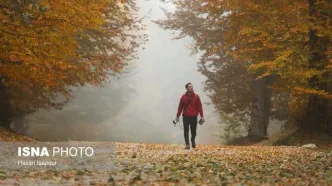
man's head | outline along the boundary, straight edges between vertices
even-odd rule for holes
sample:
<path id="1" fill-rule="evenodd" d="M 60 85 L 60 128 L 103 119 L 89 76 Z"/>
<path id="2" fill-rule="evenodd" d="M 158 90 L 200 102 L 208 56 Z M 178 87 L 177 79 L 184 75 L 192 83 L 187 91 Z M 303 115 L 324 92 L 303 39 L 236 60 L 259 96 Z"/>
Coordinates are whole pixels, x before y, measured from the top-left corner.
<path id="1" fill-rule="evenodd" d="M 193 87 L 191 83 L 187 83 L 185 86 L 186 90 L 189 92 L 193 92 Z"/>

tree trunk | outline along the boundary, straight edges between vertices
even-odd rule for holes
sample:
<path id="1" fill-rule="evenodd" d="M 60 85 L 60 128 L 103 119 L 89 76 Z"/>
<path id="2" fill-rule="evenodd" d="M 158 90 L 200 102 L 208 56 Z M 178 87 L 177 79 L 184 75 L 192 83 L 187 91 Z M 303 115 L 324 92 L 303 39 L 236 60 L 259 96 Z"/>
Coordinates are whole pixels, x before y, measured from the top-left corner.
<path id="1" fill-rule="evenodd" d="M 0 77 L 0 126 L 6 128 L 6 129 L 10 129 L 10 124 L 9 120 L 10 116 L 10 106 L 8 96 L 5 91 L 5 87 L 2 84 L 2 77 Z"/>
<path id="2" fill-rule="evenodd" d="M 10 103 L 9 102 L 9 98 L 7 94 L 6 93 L 5 88 L 2 84 L 2 80 L 0 76 L 0 126 L 4 128 L 13 132 L 15 131 L 16 132 L 23 134 L 25 133 L 27 128 L 25 124 L 25 116 L 23 111 L 19 110 L 15 112 L 15 113 L 11 111 Z M 12 128 L 11 125 L 11 124 L 13 124 Z"/>
<path id="3" fill-rule="evenodd" d="M 273 76 L 268 76 L 257 80 L 253 80 L 252 85 L 252 91 L 253 95 L 251 117 L 251 121 L 248 136 L 255 138 L 261 139 L 267 136 L 267 129 L 269 122 L 270 112 L 271 100 L 272 92 L 271 88 L 268 87 L 272 82 L 274 78 Z"/>
<path id="4" fill-rule="evenodd" d="M 13 125 L 13 131 L 14 129 L 17 133 L 21 134 L 25 134 L 27 129 L 27 127 L 25 123 L 25 113 L 23 111 L 19 110 L 15 113 L 15 115 L 12 121 Z"/>
<path id="5" fill-rule="evenodd" d="M 329 135 L 332 136 L 332 100 L 329 100 L 328 113 L 328 117 L 326 118 L 329 118 L 327 122 L 327 130 Z"/>
<path id="6" fill-rule="evenodd" d="M 331 105 L 328 103 L 331 101 L 318 95 L 310 95 L 308 101 L 308 108 L 307 117 L 306 123 L 301 124 L 308 128 L 329 131 L 327 130 L 332 130 L 330 124 L 331 123 L 330 119 Z M 318 37 L 315 30 L 311 29 L 309 32 L 309 47 L 310 53 L 309 64 L 309 68 L 321 71 L 323 71 L 328 62 L 326 52 L 328 48 L 329 41 L 327 37 Z M 309 85 L 311 88 L 328 91 L 329 87 L 328 83 L 329 74 L 327 73 L 320 78 L 316 76 L 312 77 L 309 81 Z M 316 0 L 308 0 L 309 6 L 309 16 L 317 16 L 318 11 L 315 6 Z"/>

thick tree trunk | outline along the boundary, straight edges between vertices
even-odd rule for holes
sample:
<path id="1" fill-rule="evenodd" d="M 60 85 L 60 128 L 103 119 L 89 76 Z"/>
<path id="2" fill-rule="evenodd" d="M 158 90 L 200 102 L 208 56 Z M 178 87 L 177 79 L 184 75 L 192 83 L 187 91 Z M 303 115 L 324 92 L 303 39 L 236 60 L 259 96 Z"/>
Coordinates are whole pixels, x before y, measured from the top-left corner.
<path id="1" fill-rule="evenodd" d="M 255 138 L 261 139 L 267 136 L 267 128 L 269 123 L 270 111 L 271 101 L 272 91 L 269 87 L 271 84 L 274 78 L 273 76 L 268 76 L 252 82 L 253 101 L 252 102 L 251 121 L 248 136 Z"/>
<path id="2" fill-rule="evenodd" d="M 22 111 L 20 110 L 16 112 L 14 117 L 12 121 L 13 125 L 13 131 L 14 129 L 17 133 L 24 134 L 26 133 L 27 127 L 25 123 L 25 113 Z"/>
<path id="3" fill-rule="evenodd" d="M 9 98 L 5 91 L 5 87 L 2 86 L 1 81 L 1 77 L 0 80 L 0 126 L 8 130 L 12 130 L 10 131 L 15 132 L 13 131 L 23 134 L 25 133 L 27 128 L 25 124 L 25 116 L 23 111 L 17 111 L 16 113 L 12 113 L 9 101 Z M 10 125 L 13 124 L 12 126 Z"/>
<path id="4" fill-rule="evenodd" d="M 329 135 L 332 136 L 332 100 L 329 100 L 328 113 L 327 130 Z"/>
<path id="5" fill-rule="evenodd" d="M 327 131 L 332 130 L 330 125 L 332 125 L 331 116 L 331 106 L 330 101 L 318 95 L 310 95 L 308 102 L 308 110 L 307 115 L 308 117 L 306 121 L 303 125 L 308 128 L 323 130 Z M 309 32 L 309 48 L 310 52 L 309 65 L 310 68 L 321 71 L 324 69 L 328 61 L 326 54 L 329 42 L 327 37 L 319 37 L 316 35 L 316 31 L 312 29 Z M 310 78 L 309 82 L 309 86 L 312 88 L 322 90 L 329 92 L 329 87 L 327 79 L 329 78 L 329 74 L 325 74 L 320 78 L 315 76 L 315 77 Z M 309 6 L 309 16 L 316 16 L 318 11 L 315 7 L 316 0 L 308 0 Z"/>
<path id="6" fill-rule="evenodd" d="M 0 76 L 0 126 L 6 128 L 6 129 L 10 129 L 10 124 L 9 120 L 10 116 L 10 106 L 8 97 L 5 91 L 5 87 L 2 84 L 2 79 Z"/>

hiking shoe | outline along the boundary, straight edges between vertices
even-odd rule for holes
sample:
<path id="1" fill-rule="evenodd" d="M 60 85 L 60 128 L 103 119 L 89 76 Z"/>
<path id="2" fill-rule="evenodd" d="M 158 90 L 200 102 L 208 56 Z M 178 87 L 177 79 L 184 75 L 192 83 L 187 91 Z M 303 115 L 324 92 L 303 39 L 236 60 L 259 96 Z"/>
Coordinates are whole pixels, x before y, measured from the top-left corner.
<path id="1" fill-rule="evenodd" d="M 185 148 L 187 150 L 191 149 L 190 148 L 190 145 L 188 143 Z"/>

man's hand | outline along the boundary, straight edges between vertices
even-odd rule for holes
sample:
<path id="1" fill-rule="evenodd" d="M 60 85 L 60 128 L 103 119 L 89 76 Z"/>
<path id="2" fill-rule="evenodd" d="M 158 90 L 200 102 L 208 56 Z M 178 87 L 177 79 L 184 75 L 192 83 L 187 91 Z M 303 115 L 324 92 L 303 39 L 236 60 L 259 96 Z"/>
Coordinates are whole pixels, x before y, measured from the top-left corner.
<path id="1" fill-rule="evenodd" d="M 199 119 L 199 124 L 202 125 L 205 121 L 204 117 L 201 117 L 200 121 Z"/>
<path id="2" fill-rule="evenodd" d="M 177 125 L 175 124 L 179 122 L 179 118 L 177 116 L 175 120 L 173 120 L 174 127 L 175 126 Z"/>

